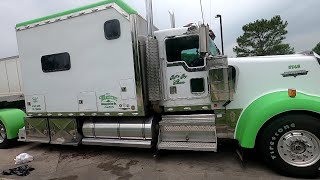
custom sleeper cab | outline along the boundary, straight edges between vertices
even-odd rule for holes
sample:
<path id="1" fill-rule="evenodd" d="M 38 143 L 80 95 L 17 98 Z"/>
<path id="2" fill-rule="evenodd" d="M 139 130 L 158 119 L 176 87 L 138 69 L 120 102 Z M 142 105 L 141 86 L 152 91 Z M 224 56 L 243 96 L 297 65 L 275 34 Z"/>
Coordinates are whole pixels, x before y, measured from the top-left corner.
<path id="1" fill-rule="evenodd" d="M 23 90 L 25 97 L 26 116 L 23 118 L 19 110 L 0 111 L 0 128 L 4 141 L 0 141 L 0 147 L 7 147 L 9 139 L 17 138 L 19 129 L 19 141 L 72 145 L 86 144 L 91 145 L 118 146 L 176 150 L 217 151 L 217 138 L 231 138 L 237 140 L 241 148 L 257 148 L 270 165 L 283 173 L 300 176 L 314 176 L 318 174 L 320 154 L 320 115 L 320 83 L 318 83 L 320 74 L 320 57 L 313 52 L 291 55 L 258 57 L 228 58 L 220 54 L 209 32 L 209 27 L 203 24 L 160 30 L 153 26 L 151 0 L 147 0 L 147 20 L 143 19 L 137 12 L 120 0 L 108 0 L 18 24 L 16 28 L 22 72 Z M 16 114 L 17 120 L 6 114 Z"/>

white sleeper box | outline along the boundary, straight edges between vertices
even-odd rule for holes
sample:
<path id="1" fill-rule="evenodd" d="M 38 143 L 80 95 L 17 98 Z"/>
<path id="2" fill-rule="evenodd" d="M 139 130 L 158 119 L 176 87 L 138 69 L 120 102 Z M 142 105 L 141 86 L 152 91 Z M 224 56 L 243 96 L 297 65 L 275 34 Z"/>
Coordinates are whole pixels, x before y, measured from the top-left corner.
<path id="1" fill-rule="evenodd" d="M 146 21 L 138 15 L 134 14 L 126 17 L 114 8 L 104 10 L 69 19 L 18 31 L 17 36 L 20 56 L 23 60 L 21 63 L 24 89 L 26 104 L 26 109 L 28 113 L 63 113 L 70 113 L 68 114 L 94 112 L 100 113 L 117 112 L 119 116 L 124 112 L 134 113 L 143 111 L 143 97 L 138 100 L 133 49 L 132 24 L 130 20 L 134 15 L 136 22 L 137 35 L 141 35 L 146 36 Z M 71 65 L 69 70 L 53 72 L 44 72 L 42 68 L 41 57 L 48 55 L 57 54 L 59 53 L 68 53 L 70 57 L 70 63 Z M 111 40 L 105 39 L 104 28 L 104 23 L 109 20 L 117 19 L 120 23 L 121 34 L 119 38 Z"/>

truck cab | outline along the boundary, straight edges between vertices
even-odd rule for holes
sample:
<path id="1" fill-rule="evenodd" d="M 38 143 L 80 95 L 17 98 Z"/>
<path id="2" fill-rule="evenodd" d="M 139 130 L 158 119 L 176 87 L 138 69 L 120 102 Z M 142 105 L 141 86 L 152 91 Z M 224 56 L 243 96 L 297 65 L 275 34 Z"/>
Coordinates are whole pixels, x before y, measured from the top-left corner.
<path id="1" fill-rule="evenodd" d="M 206 60 L 200 55 L 199 46 L 199 36 L 196 25 L 193 25 L 189 27 L 177 28 L 166 30 L 156 31 L 155 34 L 159 44 L 159 56 L 161 67 L 162 88 L 163 92 L 161 104 L 162 104 L 167 112 L 197 109 L 208 110 L 211 106 L 208 82 L 208 72 L 206 66 Z M 218 55 L 218 50 L 210 37 L 210 54 L 214 56 Z"/>

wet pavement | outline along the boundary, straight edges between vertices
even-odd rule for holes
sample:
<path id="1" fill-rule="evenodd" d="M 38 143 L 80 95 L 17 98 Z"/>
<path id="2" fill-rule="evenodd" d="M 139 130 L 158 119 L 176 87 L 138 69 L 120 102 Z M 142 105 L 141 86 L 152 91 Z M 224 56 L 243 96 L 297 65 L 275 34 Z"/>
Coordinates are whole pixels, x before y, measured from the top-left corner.
<path id="1" fill-rule="evenodd" d="M 268 168 L 256 157 L 256 153 L 247 151 L 244 163 L 239 157 L 235 151 L 235 147 L 233 143 L 227 141 L 220 144 L 217 153 L 210 152 L 172 151 L 162 151 L 157 157 L 153 157 L 153 153 L 148 149 L 123 148 L 115 147 L 89 146 L 83 146 L 77 147 L 30 143 L 23 143 L 14 148 L 4 150 L 0 150 L 0 171 L 15 167 L 13 158 L 17 155 L 24 152 L 28 153 L 34 157 L 34 161 L 27 163 L 36 169 L 26 177 L 10 176 L 4 176 L 0 175 L 0 178 L 15 179 L 25 179 L 76 180 L 88 179 L 90 180 L 103 179 L 113 179 L 124 180 L 128 179 L 161 180 L 181 179 L 185 180 L 214 179 L 294 179 L 279 175 Z"/>

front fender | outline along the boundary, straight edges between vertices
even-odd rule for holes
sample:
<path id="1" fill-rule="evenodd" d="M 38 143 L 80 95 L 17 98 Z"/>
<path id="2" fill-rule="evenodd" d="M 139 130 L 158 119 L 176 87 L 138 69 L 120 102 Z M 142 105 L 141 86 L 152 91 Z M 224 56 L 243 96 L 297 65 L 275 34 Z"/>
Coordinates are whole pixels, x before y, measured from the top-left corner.
<path id="1" fill-rule="evenodd" d="M 302 110 L 315 112 L 320 114 L 320 97 L 313 96 L 302 93 L 297 93 L 296 97 L 292 98 L 288 96 L 288 91 L 281 91 L 267 94 L 259 98 L 254 101 L 245 109 L 241 115 L 237 124 L 236 130 L 235 137 L 240 143 L 241 147 L 248 148 L 253 148 L 255 145 L 255 141 L 257 136 L 260 129 L 263 125 L 265 123 L 273 117 L 279 114 L 290 111 L 295 110 Z"/>
<path id="2" fill-rule="evenodd" d="M 6 129 L 8 139 L 13 139 L 17 137 L 20 127 L 21 129 L 24 125 L 24 118 L 26 115 L 22 110 L 18 109 L 0 109 L 0 119 L 1 121 L 4 125 Z"/>

